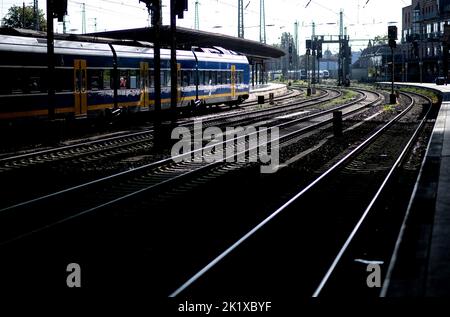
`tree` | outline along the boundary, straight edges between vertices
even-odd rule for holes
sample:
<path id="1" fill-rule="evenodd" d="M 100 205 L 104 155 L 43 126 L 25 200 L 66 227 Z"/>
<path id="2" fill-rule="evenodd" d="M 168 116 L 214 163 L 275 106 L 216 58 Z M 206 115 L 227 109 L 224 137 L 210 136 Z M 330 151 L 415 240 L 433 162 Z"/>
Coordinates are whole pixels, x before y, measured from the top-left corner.
<path id="1" fill-rule="evenodd" d="M 9 9 L 7 14 L 2 21 L 2 25 L 6 27 L 16 28 L 31 29 L 35 29 L 35 25 L 34 10 L 33 6 L 27 6 L 23 7 L 14 5 Z M 43 11 L 40 9 L 38 13 L 39 17 L 39 30 L 44 31 L 46 30 L 46 22 Z"/>
<path id="2" fill-rule="evenodd" d="M 382 36 L 377 36 L 375 37 L 373 42 L 374 42 L 373 44 L 374 46 L 379 45 L 387 45 L 388 41 L 388 36 L 386 35 Z"/>

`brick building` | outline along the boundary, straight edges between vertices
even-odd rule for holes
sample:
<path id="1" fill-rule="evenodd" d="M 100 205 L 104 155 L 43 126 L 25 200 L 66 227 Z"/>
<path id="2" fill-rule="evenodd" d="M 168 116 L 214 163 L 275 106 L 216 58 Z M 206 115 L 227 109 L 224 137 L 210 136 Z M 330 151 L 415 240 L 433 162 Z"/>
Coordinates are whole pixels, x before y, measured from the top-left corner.
<path id="1" fill-rule="evenodd" d="M 401 42 L 396 51 L 396 61 L 398 72 L 396 76 L 399 80 L 431 82 L 438 76 L 443 75 L 443 47 L 442 43 L 444 32 L 444 26 L 446 23 L 450 24 L 450 0 L 412 0 L 410 5 L 402 9 L 402 25 Z"/>

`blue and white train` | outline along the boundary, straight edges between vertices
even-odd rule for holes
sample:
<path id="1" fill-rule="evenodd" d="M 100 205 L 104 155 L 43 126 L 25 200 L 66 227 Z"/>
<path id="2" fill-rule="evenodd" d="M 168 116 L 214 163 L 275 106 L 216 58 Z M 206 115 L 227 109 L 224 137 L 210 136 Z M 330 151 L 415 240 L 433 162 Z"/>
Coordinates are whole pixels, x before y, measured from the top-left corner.
<path id="1" fill-rule="evenodd" d="M 131 112 L 154 110 L 154 72 L 153 49 L 148 42 L 131 45 L 55 40 L 56 67 L 55 71 L 56 97 L 56 115 L 63 117 L 83 117 L 103 115 L 110 113 L 116 109 L 122 109 Z M 177 50 L 178 73 L 177 107 L 182 108 L 203 105 L 228 104 L 233 105 L 241 103 L 249 97 L 249 64 L 246 57 L 238 53 L 218 47 L 211 48 L 194 48 L 190 51 Z M 45 38 L 0 35 L 0 119 L 9 120 L 19 118 L 48 116 L 47 76 L 47 47 Z M 171 95 L 170 50 L 161 49 L 161 97 L 162 109 L 169 108 Z"/>

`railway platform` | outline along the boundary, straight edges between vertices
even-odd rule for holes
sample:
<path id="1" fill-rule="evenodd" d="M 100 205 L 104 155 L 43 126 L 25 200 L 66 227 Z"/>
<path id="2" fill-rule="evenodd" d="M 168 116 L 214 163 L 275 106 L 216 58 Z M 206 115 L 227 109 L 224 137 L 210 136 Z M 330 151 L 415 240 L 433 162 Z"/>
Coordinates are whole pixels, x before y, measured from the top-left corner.
<path id="1" fill-rule="evenodd" d="M 250 96 L 248 100 L 253 101 L 257 100 L 258 96 L 264 96 L 266 101 L 269 99 L 269 95 L 270 93 L 274 93 L 274 97 L 276 97 L 285 94 L 287 90 L 287 86 L 286 84 L 274 83 L 267 83 L 269 84 L 258 85 L 254 85 L 256 86 L 250 88 Z"/>
<path id="2" fill-rule="evenodd" d="M 445 85 L 410 83 L 395 83 L 396 87 L 408 86 L 431 89 L 438 92 L 442 98 L 442 103 L 435 124 L 426 155 L 399 237 L 396 248 L 391 259 L 383 289 L 382 294 L 389 297 L 404 296 L 421 296 L 432 297 L 450 296 L 450 85 Z"/>

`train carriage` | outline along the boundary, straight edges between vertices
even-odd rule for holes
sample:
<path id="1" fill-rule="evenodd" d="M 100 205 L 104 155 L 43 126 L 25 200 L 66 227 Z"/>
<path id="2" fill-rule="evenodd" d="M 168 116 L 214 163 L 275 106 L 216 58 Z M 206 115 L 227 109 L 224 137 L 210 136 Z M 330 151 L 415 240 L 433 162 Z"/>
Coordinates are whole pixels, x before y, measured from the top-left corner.
<path id="1" fill-rule="evenodd" d="M 56 115 L 66 117 L 83 117 L 107 114 L 119 109 L 135 112 L 154 110 L 154 73 L 153 50 L 149 43 L 134 43 L 133 45 L 57 40 L 55 44 L 55 52 L 56 66 L 54 79 L 56 91 Z M 177 51 L 178 70 L 177 75 L 177 107 L 182 108 L 200 104 L 206 105 L 223 104 L 238 104 L 249 97 L 249 67 L 247 57 L 219 47 L 213 48 L 195 48 L 190 51 Z M 47 47 L 45 38 L 0 35 L 0 119 L 9 119 L 48 116 L 47 78 Z M 170 108 L 171 87 L 170 50 L 161 49 L 161 95 L 162 109 Z"/>

